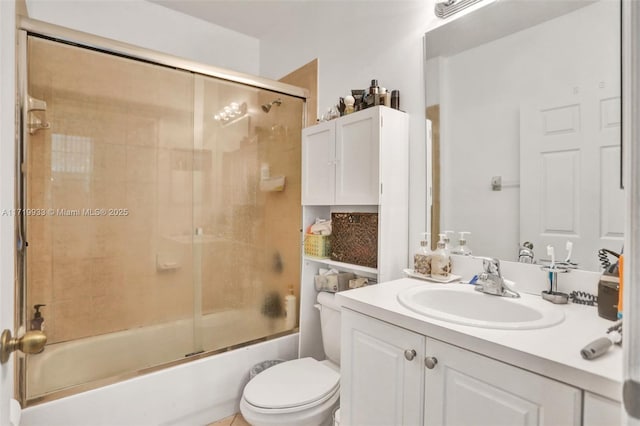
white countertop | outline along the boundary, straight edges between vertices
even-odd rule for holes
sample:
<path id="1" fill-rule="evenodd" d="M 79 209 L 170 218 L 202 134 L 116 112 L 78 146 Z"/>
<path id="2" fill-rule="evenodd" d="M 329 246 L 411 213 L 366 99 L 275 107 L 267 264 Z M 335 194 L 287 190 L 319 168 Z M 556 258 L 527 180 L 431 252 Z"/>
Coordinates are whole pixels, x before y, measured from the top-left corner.
<path id="1" fill-rule="evenodd" d="M 616 344 L 604 355 L 593 360 L 586 360 L 581 357 L 580 350 L 591 341 L 606 335 L 606 330 L 615 323 L 599 317 L 595 307 L 574 304 L 558 305 L 565 312 L 565 321 L 553 327 L 530 330 L 503 330 L 474 327 L 451 323 L 424 316 L 407 309 L 398 302 L 397 294 L 404 289 L 431 284 L 415 279 L 405 278 L 393 281 L 337 293 L 336 301 L 344 307 L 419 333 L 513 365 L 582 389 L 619 401 L 621 400 L 622 378 L 622 348 Z"/>

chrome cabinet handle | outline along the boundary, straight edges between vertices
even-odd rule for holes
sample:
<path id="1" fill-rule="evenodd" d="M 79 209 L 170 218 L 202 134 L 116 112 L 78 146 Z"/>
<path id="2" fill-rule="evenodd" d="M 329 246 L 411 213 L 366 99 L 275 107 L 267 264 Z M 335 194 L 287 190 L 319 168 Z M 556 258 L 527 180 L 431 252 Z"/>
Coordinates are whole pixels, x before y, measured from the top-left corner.
<path id="1" fill-rule="evenodd" d="M 417 353 L 416 352 L 414 349 L 408 349 L 404 351 L 404 355 L 407 360 L 412 361 L 415 357 Z"/>
<path id="2" fill-rule="evenodd" d="M 437 358 L 433 357 L 426 357 L 425 360 L 425 366 L 429 369 L 434 369 L 437 364 Z"/>

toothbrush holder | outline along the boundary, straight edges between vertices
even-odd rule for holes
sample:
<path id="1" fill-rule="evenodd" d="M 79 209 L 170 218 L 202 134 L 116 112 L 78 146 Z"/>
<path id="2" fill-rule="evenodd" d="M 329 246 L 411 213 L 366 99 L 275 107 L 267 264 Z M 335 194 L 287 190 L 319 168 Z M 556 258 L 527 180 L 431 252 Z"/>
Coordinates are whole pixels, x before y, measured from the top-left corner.
<path id="1" fill-rule="evenodd" d="M 557 264 L 552 267 L 550 266 L 542 266 L 541 270 L 548 272 L 550 283 L 550 289 L 547 291 L 542 291 L 541 295 L 543 299 L 555 304 L 567 304 L 569 300 L 569 295 L 565 293 L 557 291 L 558 273 L 569 273 L 572 268 L 566 265 Z"/>

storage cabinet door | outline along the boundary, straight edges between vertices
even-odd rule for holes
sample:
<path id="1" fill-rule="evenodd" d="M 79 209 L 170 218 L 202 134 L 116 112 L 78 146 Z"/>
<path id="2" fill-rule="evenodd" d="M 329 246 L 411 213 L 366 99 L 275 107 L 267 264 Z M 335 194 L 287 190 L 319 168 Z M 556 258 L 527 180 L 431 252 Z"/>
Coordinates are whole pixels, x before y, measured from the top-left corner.
<path id="1" fill-rule="evenodd" d="M 343 117 L 339 121 L 336 126 L 336 191 L 335 204 L 342 205 L 373 205 L 378 204 L 379 196 L 379 153 L 380 121 L 379 108 L 374 108 L 369 111 L 365 111 Z"/>
<path id="2" fill-rule="evenodd" d="M 329 205 L 334 203 L 335 185 L 335 122 L 327 122 L 304 129 L 302 133 L 302 205 Z"/>
<path id="3" fill-rule="evenodd" d="M 548 425 L 553 426 L 581 425 L 581 390 L 515 367 L 427 337 L 426 356 L 437 358 L 437 364 L 431 369 L 425 368 L 426 395 L 425 406 L 425 425 L 520 426 Z"/>
<path id="4" fill-rule="evenodd" d="M 584 396 L 584 403 L 583 426 L 597 426 L 620 425 L 622 424 L 622 407 L 620 402 L 614 401 L 604 397 L 585 391 Z"/>
<path id="5" fill-rule="evenodd" d="M 424 337 L 415 333 L 343 308 L 342 315 L 341 392 L 341 425 L 354 426 L 369 426 L 418 425 L 422 423 L 423 391 L 423 373 Z"/>

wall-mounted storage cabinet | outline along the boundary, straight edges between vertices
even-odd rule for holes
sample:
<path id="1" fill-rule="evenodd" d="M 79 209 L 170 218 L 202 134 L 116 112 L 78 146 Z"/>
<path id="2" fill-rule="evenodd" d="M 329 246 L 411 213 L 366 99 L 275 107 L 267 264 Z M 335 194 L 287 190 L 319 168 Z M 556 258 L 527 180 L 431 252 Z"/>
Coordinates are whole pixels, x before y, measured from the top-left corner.
<path id="1" fill-rule="evenodd" d="M 387 281 L 401 277 L 408 258 L 408 157 L 408 114 L 380 105 L 306 128 L 302 131 L 302 183 L 303 231 L 318 218 L 331 219 L 331 213 L 342 212 L 378 213 L 377 250 L 377 267 L 373 268 L 304 256 L 301 277 L 300 340 L 300 355 L 323 359 L 320 331 L 319 316 L 313 307 L 317 294 L 314 285 L 314 278 L 320 268 L 332 268 L 366 277 L 376 282 Z"/>
<path id="2" fill-rule="evenodd" d="M 400 164 L 408 165 L 408 119 L 407 114 L 386 107 L 375 107 L 307 128 L 303 130 L 302 145 L 302 205 L 379 205 L 382 190 L 381 185 L 394 176 L 400 177 L 407 173 L 396 169 Z M 398 190 L 398 180 L 389 190 Z"/>

